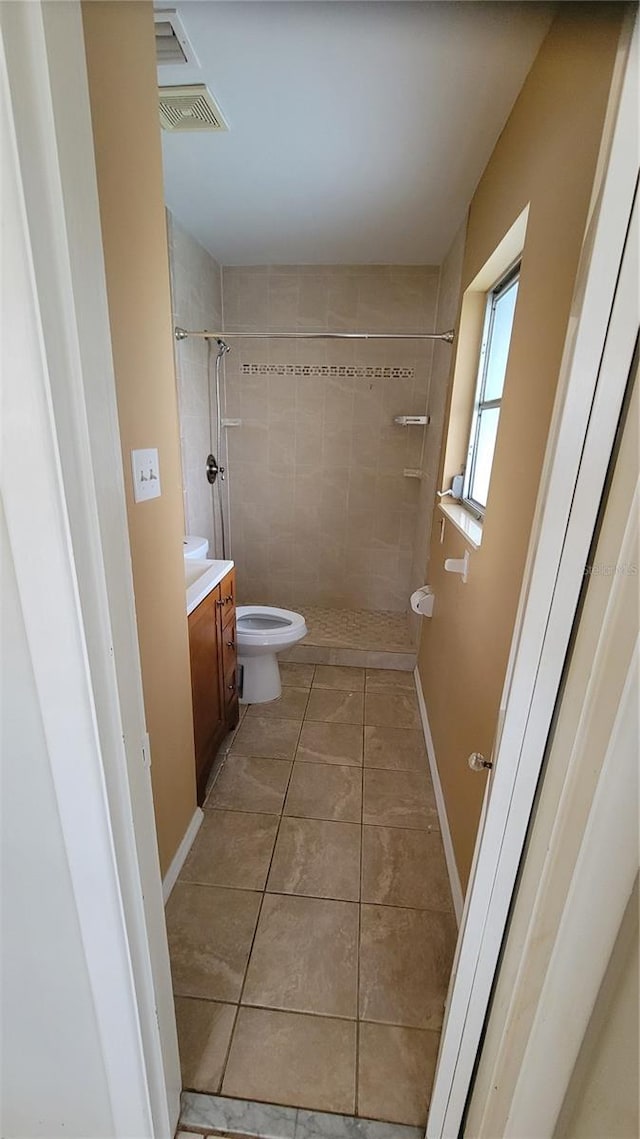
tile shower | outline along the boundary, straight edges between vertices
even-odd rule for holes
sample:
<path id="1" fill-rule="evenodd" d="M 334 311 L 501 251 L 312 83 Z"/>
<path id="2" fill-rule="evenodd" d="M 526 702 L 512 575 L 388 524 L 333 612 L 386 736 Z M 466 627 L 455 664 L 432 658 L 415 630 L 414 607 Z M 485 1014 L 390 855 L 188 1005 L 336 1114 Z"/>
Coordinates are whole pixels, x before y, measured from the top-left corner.
<path id="1" fill-rule="evenodd" d="M 304 649 L 323 648 L 314 659 L 326 660 L 329 648 L 396 653 L 398 666 L 408 668 L 418 626 L 407 618 L 408 596 L 424 579 L 426 539 L 430 526 L 446 384 L 449 346 L 417 341 L 269 340 L 235 335 L 226 360 L 226 401 L 222 411 L 228 422 L 220 459 L 230 472 L 223 490 L 227 507 L 231 554 L 237 564 L 240 600 L 304 610 L 311 632 Z M 305 331 L 431 332 L 442 322 L 438 307 L 440 269 L 428 266 L 292 266 L 223 268 L 168 215 L 174 321 L 190 328 L 223 328 L 226 333 Z M 210 447 L 206 343 L 194 340 L 179 343 L 176 353 L 187 532 L 204 534 L 219 551 L 219 537 L 202 463 Z M 399 427 L 392 422 L 397 414 L 432 414 L 430 427 Z M 374 660 L 341 657 L 342 663 L 367 664 Z M 435 365 L 440 392 L 432 390 L 431 373 Z"/>
<path id="2" fill-rule="evenodd" d="M 403 473 L 421 467 L 424 430 L 419 427 L 402 428 L 393 424 L 394 415 L 426 413 L 432 345 L 417 341 L 283 341 L 236 339 L 227 362 L 227 416 L 240 419 L 243 426 L 229 429 L 229 461 L 231 469 L 231 520 L 234 548 L 240 568 L 240 591 L 246 599 L 295 609 L 307 605 L 337 609 L 406 612 L 409 590 L 420 481 Z M 225 332 L 311 331 L 432 332 L 434 327 L 439 272 L 431 267 L 312 267 L 223 268 Z"/>

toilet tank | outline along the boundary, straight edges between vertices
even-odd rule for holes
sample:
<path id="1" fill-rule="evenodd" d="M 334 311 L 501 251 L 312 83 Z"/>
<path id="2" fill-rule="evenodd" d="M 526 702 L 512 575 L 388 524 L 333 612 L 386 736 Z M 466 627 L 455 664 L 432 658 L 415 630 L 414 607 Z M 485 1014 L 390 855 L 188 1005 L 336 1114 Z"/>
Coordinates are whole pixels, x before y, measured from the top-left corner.
<path id="1" fill-rule="evenodd" d="M 184 555 L 184 559 L 206 559 L 208 554 L 209 544 L 208 539 L 198 536 L 188 535 L 183 539 Z"/>

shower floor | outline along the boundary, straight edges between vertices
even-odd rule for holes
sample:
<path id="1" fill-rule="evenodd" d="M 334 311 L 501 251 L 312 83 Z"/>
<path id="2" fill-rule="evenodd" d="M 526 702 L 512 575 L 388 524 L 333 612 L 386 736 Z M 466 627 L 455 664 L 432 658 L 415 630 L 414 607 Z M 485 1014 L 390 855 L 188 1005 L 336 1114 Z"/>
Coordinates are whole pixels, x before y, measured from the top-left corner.
<path id="1" fill-rule="evenodd" d="M 304 643 L 310 645 L 362 649 L 372 651 L 412 652 L 414 648 L 409 631 L 406 614 L 393 612 L 358 609 L 337 609 L 308 606 L 304 610 L 309 633 Z"/>
<path id="2" fill-rule="evenodd" d="M 347 665 L 361 667 L 412 670 L 416 662 L 416 650 L 411 637 L 407 615 L 395 612 L 301 606 L 307 623 L 308 633 L 303 642 L 282 654 L 280 659 L 300 663 Z"/>

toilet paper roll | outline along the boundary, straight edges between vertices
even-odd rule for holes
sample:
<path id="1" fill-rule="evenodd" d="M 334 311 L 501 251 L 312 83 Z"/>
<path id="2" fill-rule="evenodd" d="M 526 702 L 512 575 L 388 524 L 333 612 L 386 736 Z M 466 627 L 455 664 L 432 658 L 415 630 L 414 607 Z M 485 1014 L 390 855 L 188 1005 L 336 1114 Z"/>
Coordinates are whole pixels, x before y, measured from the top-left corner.
<path id="1" fill-rule="evenodd" d="M 426 617 L 432 617 L 435 596 L 429 586 L 425 585 L 412 593 L 410 600 L 411 609 L 420 615 Z"/>

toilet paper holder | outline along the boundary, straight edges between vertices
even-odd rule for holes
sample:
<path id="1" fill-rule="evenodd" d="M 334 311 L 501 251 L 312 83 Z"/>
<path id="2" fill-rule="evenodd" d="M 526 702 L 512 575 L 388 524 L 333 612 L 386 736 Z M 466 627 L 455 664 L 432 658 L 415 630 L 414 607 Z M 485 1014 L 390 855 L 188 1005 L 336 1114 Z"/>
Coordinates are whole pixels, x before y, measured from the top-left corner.
<path id="1" fill-rule="evenodd" d="M 430 586 L 426 585 L 411 593 L 410 603 L 412 611 L 423 617 L 431 617 L 433 614 L 435 596 Z"/>

